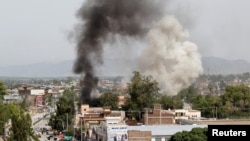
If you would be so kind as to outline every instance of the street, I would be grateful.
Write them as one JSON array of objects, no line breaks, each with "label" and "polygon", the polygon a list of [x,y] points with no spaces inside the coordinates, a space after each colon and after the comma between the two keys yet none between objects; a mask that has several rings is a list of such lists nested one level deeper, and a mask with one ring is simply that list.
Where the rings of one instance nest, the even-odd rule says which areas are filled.
[{"label": "street", "polygon": [[[48,127],[49,115],[44,118],[44,115],[46,115],[46,113],[38,113],[32,116],[32,123],[36,123],[33,125],[33,128],[35,132],[36,133],[40,133],[41,137],[38,139],[41,141],[49,141],[47,138],[48,134],[47,136],[45,132],[42,134],[43,133],[39,130],[42,128],[50,129],[49,125]],[[38,122],[37,122],[40,118],[41,120]],[[50,140],[52,141],[52,139]]]}]

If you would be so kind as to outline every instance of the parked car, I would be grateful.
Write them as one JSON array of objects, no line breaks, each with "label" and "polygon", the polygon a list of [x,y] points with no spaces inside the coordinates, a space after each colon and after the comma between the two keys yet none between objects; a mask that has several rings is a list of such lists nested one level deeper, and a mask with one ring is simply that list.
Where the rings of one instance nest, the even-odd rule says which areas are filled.
[{"label": "parked car", "polygon": [[35,135],[40,138],[42,135],[42,133],[41,132],[37,132],[36,130]]}]

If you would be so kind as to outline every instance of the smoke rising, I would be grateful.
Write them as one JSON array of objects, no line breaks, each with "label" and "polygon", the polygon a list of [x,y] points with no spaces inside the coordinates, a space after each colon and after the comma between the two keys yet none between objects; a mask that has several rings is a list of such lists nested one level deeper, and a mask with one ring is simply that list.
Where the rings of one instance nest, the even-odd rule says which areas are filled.
[{"label": "smoke rising", "polygon": [[187,41],[188,36],[188,32],[184,30],[182,26],[174,16],[166,16],[158,22],[155,25],[147,34],[147,38],[149,42],[149,46],[141,55],[138,60],[138,67],[139,71],[145,75],[149,75],[153,76],[159,84],[164,94],[171,95],[176,95],[180,90],[189,86],[203,71],[200,54],[198,53],[197,46],[193,43]]},{"label": "smoke rising", "polygon": [[102,59],[103,51],[102,44],[106,42],[111,42],[113,38],[111,37],[117,34],[130,37],[137,38],[143,37],[148,30],[151,23],[161,15],[164,6],[163,1],[151,0],[87,0],[79,10],[77,16],[81,21],[76,32],[77,37],[77,57],[73,69],[76,74],[84,74],[83,86],[81,98],[81,103],[91,103],[91,94],[92,90],[96,88],[97,84],[97,77],[95,76],[96,66],[103,64],[103,57]]}]

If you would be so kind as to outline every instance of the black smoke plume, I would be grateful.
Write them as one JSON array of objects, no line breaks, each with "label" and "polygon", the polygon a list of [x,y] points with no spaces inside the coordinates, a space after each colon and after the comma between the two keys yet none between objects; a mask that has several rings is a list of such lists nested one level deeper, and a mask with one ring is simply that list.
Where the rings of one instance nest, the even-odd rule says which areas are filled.
[{"label": "black smoke plume", "polygon": [[91,104],[92,99],[91,92],[96,88],[98,79],[95,75],[95,66],[102,64],[102,53],[103,49],[102,47],[102,43],[110,41],[114,35],[118,34],[122,36],[137,37],[143,37],[144,34],[147,33],[149,26],[153,21],[160,18],[164,4],[163,3],[165,0],[104,0],[86,0],[85,2],[79,10],[76,17],[80,18],[81,22],[77,29],[77,57],[75,61],[74,68],[74,72],[77,74],[84,74],[83,85],[81,95],[81,103]]}]

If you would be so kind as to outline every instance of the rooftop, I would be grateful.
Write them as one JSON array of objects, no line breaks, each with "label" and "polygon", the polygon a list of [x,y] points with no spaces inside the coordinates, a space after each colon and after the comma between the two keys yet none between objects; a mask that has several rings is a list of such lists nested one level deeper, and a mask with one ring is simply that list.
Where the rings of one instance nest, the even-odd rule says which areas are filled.
[{"label": "rooftop", "polygon": [[156,136],[169,135],[173,135],[178,132],[186,131],[190,131],[194,128],[204,128],[209,126],[205,125],[184,125],[174,124],[170,124],[168,125],[150,125],[134,126],[128,126],[128,130],[133,130],[148,131],[152,131],[152,136]]}]

